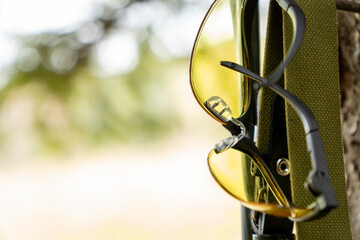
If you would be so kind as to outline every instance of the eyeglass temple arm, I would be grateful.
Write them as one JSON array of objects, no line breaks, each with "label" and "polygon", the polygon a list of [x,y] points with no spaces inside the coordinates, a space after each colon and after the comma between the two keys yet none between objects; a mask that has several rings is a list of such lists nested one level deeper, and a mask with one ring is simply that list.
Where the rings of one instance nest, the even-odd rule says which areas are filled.
[{"label": "eyeglass temple arm", "polygon": [[285,10],[290,17],[292,21],[293,31],[292,41],[284,59],[276,68],[267,78],[267,82],[262,85],[268,85],[277,82],[283,74],[285,69],[294,57],[300,46],[305,32],[305,28],[306,22],[304,14],[301,9],[294,1],[290,0],[277,0],[278,4]]},{"label": "eyeglass temple arm", "polygon": [[[294,57],[302,42],[303,38],[305,32],[306,22],[304,14],[299,6],[292,0],[276,0],[281,7],[287,12],[290,17],[292,21],[293,28],[293,32],[292,41],[284,59],[276,68],[266,79],[262,78],[258,75],[247,69],[239,65],[237,67],[240,71],[242,73],[255,80],[260,78],[262,80],[261,85],[263,86],[272,84],[277,82],[283,74],[285,69]],[[256,76],[252,75],[255,74]]]},{"label": "eyeglass temple arm", "polygon": [[332,209],[338,206],[337,198],[330,179],[330,175],[320,132],[315,117],[309,108],[294,95],[277,85],[270,85],[269,87],[286,100],[293,108],[297,113],[300,118],[304,128],[306,136],[307,149],[310,155],[312,165],[312,169],[309,174],[305,183],[305,187],[315,196],[317,197],[316,202],[315,210],[320,213],[316,218],[320,217]]},{"label": "eyeglass temple arm", "polygon": [[[295,110],[300,118],[303,125],[306,136],[307,147],[311,157],[312,169],[308,176],[305,186],[311,191],[313,195],[317,197],[316,210],[320,213],[314,217],[319,217],[327,212],[338,205],[335,193],[331,181],[323,145],[318,125],[314,116],[310,109],[300,100],[294,95],[278,85],[271,84],[267,86],[287,101]],[[235,63],[222,60],[221,65],[244,74],[245,75],[261,84],[267,81],[266,79],[261,77],[257,74]]]}]

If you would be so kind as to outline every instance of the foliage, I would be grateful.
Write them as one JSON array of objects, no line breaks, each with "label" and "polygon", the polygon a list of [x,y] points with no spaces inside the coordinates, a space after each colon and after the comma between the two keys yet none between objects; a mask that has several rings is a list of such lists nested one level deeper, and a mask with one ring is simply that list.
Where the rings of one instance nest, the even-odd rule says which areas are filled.
[{"label": "foliage", "polygon": [[[185,62],[180,59],[169,58],[165,61],[155,57],[149,47],[149,40],[153,33],[153,21],[133,26],[129,28],[126,22],[127,13],[133,8],[145,7],[149,4],[156,4],[169,11],[178,11],[185,4],[180,1],[163,2],[159,1],[134,1],[121,2],[117,4],[96,6],[95,16],[92,20],[79,26],[74,26],[59,32],[46,33],[30,36],[18,36],[22,48],[7,82],[0,93],[0,133],[1,139],[0,146],[4,149],[19,145],[19,139],[25,139],[30,150],[63,150],[85,144],[93,146],[104,142],[113,141],[127,142],[132,141],[151,141],[165,135],[178,123],[177,113],[172,107],[172,99],[167,92],[168,80],[163,73],[164,69],[170,70],[179,61]],[[138,47],[138,61],[134,63],[133,70],[127,73],[109,74],[103,73],[96,64],[96,53],[98,45],[112,35],[124,31],[133,35]],[[114,60],[118,57],[114,54]]]}]

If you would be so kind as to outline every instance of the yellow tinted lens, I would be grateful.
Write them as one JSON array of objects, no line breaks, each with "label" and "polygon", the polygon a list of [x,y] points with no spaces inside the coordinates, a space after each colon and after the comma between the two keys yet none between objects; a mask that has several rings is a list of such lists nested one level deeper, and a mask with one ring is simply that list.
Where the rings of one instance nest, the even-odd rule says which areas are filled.
[{"label": "yellow tinted lens", "polygon": [[210,98],[216,96],[221,98],[229,105],[234,117],[239,117],[245,110],[248,100],[248,91],[246,81],[240,74],[236,72],[221,66],[219,61],[231,61],[236,62],[242,65],[246,65],[244,59],[243,51],[241,43],[241,14],[240,1],[236,0],[217,0],[212,6],[206,16],[201,26],[197,37],[195,43],[192,55],[190,71],[190,81],[193,92],[197,100],[203,108],[205,110],[218,121],[222,121],[215,117],[205,108],[204,103]]},{"label": "yellow tinted lens", "polygon": [[286,198],[273,177],[262,163],[258,160],[253,160],[246,154],[231,148],[221,153],[217,154],[213,151],[211,151],[208,157],[208,161],[209,167],[213,176],[222,188],[238,200],[245,206],[251,209],[282,217],[286,217],[299,218],[314,212],[313,206],[301,208],[294,207]]}]

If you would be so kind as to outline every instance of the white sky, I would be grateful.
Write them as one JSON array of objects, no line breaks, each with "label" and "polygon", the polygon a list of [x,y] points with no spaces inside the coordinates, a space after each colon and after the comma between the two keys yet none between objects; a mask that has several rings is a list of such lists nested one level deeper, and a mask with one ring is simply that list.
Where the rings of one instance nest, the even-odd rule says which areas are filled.
[{"label": "white sky", "polygon": [[[57,31],[71,28],[90,19],[93,15],[96,4],[105,3],[111,6],[117,5],[122,1],[114,0],[14,0],[0,0],[0,72],[12,65],[19,53],[19,46],[14,36],[19,35],[36,34],[48,31]],[[177,14],[169,13],[166,14],[161,7],[156,5],[156,1],[153,5],[146,6],[140,4],[133,9],[137,12],[129,11],[126,20],[130,26],[135,25],[140,26],[148,22],[155,19],[155,29],[156,39],[151,39],[150,46],[154,52],[165,56],[167,52],[174,56],[181,57],[189,56],[197,31],[202,19],[206,12],[206,8],[210,6],[211,0],[199,3],[204,9],[189,7],[183,11]],[[126,34],[118,34],[105,40],[103,44],[96,48],[94,56],[99,69],[103,69],[106,74],[121,74],[132,70],[138,59],[138,51],[135,39],[130,37]],[[121,56],[114,58],[111,48],[116,52],[122,52]],[[260,0],[262,6],[267,5],[265,0]],[[113,44],[118,41],[123,44]],[[157,8],[156,14],[152,9]],[[139,21],[139,15],[141,15],[141,21]]]},{"label": "white sky", "polygon": [[38,33],[49,30],[59,29],[83,21],[90,17],[91,9],[93,0],[75,0],[77,1],[69,0],[54,1],[44,0],[33,0],[29,1],[21,0],[2,0],[1,3],[0,26],[2,31],[9,33],[26,34],[31,34]]},{"label": "white sky", "polygon": [[[57,31],[71,28],[88,20],[93,17],[94,5],[106,2],[109,6],[120,4],[118,0],[39,0],[0,0],[0,46],[2,50],[0,53],[0,71],[12,65],[19,53],[19,46],[14,37],[20,35],[36,34],[48,31]],[[162,47],[170,54],[180,57],[189,56],[197,30],[206,11],[206,4],[203,12],[199,11],[192,7],[187,9],[178,14],[167,13],[155,2],[152,4],[138,4],[135,8],[136,12],[129,10],[126,19],[130,28],[135,26],[139,27],[154,20],[155,26],[156,34],[160,41],[156,47]],[[110,37],[107,39],[95,49],[95,61],[99,67],[107,74],[121,74],[132,70],[138,59],[138,50],[134,38],[129,37],[129,34],[121,33]],[[123,53],[115,58],[112,50]],[[121,47],[125,42],[127,47]],[[157,8],[156,14],[152,9]],[[138,15],[142,16],[140,22]]]},{"label": "white sky", "polygon": [[57,30],[64,28],[75,23],[79,23],[89,18],[89,14],[91,13],[91,4],[95,1],[89,0],[63,0],[59,1],[39,0],[25,1],[27,0],[0,0],[0,44],[1,48],[0,57],[0,70],[1,70],[13,63],[17,56],[19,47],[14,38],[15,35],[19,35],[34,34],[46,31]]},{"label": "white sky", "polygon": [[[48,31],[59,31],[70,28],[77,25],[90,20],[93,14],[95,4],[107,1],[105,0],[63,0],[59,1],[43,0],[34,0],[30,1],[24,0],[0,0],[0,45],[2,50],[0,53],[0,71],[13,64],[19,52],[19,46],[14,37],[17,35],[26,35],[37,34]],[[99,55],[99,64],[105,64],[111,73],[117,74],[122,72],[126,68],[131,66],[124,66],[120,67],[114,63],[114,58],[108,56],[109,51],[105,51],[103,55]],[[131,44],[127,36],[124,40],[128,45],[126,51],[122,51],[124,58],[130,59],[130,63],[136,62],[137,56],[137,48],[135,43]],[[116,0],[108,0],[107,3],[111,4]],[[110,44],[106,49],[115,45]],[[113,70],[117,67],[121,70]],[[114,41],[107,41],[111,43]]]}]

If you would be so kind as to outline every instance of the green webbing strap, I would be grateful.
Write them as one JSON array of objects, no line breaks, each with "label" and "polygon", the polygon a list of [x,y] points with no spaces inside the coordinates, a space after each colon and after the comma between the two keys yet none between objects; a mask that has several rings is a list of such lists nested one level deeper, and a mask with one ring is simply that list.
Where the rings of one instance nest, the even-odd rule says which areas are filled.
[{"label": "green webbing strap", "polygon": [[[271,1],[269,7],[269,15],[268,22],[268,26],[272,26],[267,28],[264,59],[264,66],[262,75],[266,77],[277,67],[278,63],[282,60],[283,56],[282,31],[282,10],[275,1]],[[271,103],[273,100],[275,93],[271,90],[267,88],[262,88],[259,95],[259,106],[258,129],[258,133],[256,142],[257,146],[262,153],[269,153],[269,143],[271,123],[270,119],[271,115]]]},{"label": "green webbing strap", "polygon": [[[324,145],[332,182],[339,202],[339,207],[320,220],[296,224],[295,229],[298,240],[320,239],[351,239],[351,233],[346,193],[340,118],[338,59],[336,8],[334,0],[295,0],[306,16],[306,32],[300,49],[285,72],[285,88],[300,98],[313,112],[318,122]],[[291,107],[287,105],[286,110],[289,156],[291,163],[291,181],[293,202],[300,206],[312,201],[313,197],[305,190],[303,185],[311,167],[309,155],[306,147],[304,129],[298,117]],[[292,36],[292,28],[290,19],[284,13],[284,46],[289,46]]]},{"label": "green webbing strap", "polygon": [[[297,54],[287,69],[285,75],[285,85],[286,89],[298,96],[313,112],[318,122],[322,136],[332,181],[339,201],[339,207],[320,220],[296,224],[295,231],[298,240],[327,239],[351,239],[351,231],[347,203],[343,159],[342,141],[340,125],[338,65],[336,13],[335,2],[331,0],[295,0],[302,9],[306,18],[306,30],[303,42]],[[306,146],[304,130],[298,117],[291,107],[287,106],[286,112],[289,152],[289,158],[291,162],[291,171],[292,197],[295,204],[301,206],[310,202],[314,199],[304,187],[304,183],[311,167],[309,155]],[[273,0],[270,5],[265,54],[263,75],[267,76],[276,66],[283,56],[282,44],[284,31],[284,45],[289,46],[292,35],[291,21],[284,12],[284,26],[279,8]],[[264,89],[260,92],[257,147],[264,153],[269,152],[270,109],[273,93],[268,90]]]}]

